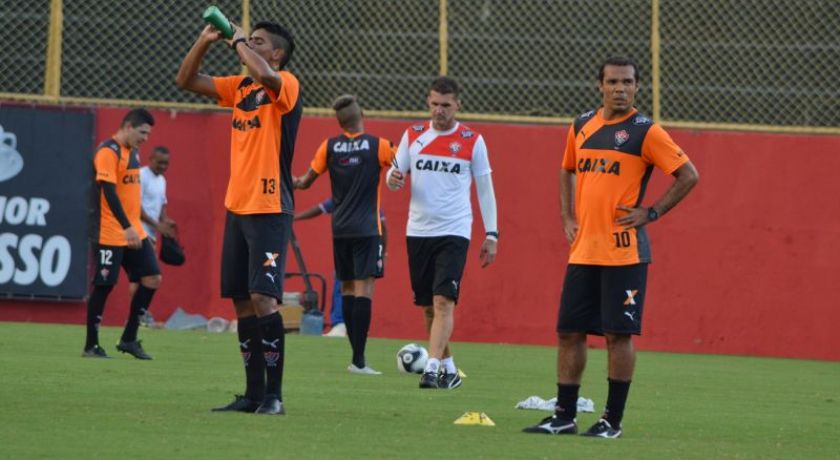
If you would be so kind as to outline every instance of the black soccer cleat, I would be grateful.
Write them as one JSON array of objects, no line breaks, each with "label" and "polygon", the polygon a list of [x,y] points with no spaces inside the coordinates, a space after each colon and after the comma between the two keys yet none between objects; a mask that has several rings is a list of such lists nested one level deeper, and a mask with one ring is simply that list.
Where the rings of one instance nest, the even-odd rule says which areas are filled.
[{"label": "black soccer cleat", "polygon": [[524,428],[522,431],[527,433],[550,434],[558,435],[567,434],[577,434],[577,427],[576,420],[571,420],[559,418],[555,415],[552,415],[543,419],[536,425]]},{"label": "black soccer cleat", "polygon": [[282,402],[277,396],[271,395],[266,395],[263,401],[255,411],[256,414],[271,415],[285,415],[285,409]]},{"label": "black soccer cleat", "polygon": [[453,373],[447,373],[445,372],[440,374],[438,382],[438,387],[441,389],[454,389],[460,387],[462,383],[462,379],[457,372]]},{"label": "black soccer cleat", "polygon": [[421,377],[419,384],[419,388],[424,389],[435,389],[439,388],[439,378],[437,373],[429,372],[424,372]]},{"label": "black soccer cleat", "polygon": [[602,418],[588,429],[586,432],[582,433],[582,436],[595,437],[614,439],[620,437],[622,433],[621,427],[614,429],[606,420]]},{"label": "black soccer cleat", "polygon": [[82,357],[87,358],[109,358],[109,357],[103,348],[97,344],[92,347],[88,349],[83,350]]},{"label": "black soccer cleat", "polygon": [[210,409],[213,412],[238,412],[253,413],[260,407],[260,403],[249,399],[242,395],[235,395],[234,401],[224,406]]},{"label": "black soccer cleat", "polygon": [[141,344],[141,341],[137,340],[132,342],[128,342],[120,341],[116,347],[119,352],[130,354],[138,359],[145,360],[153,360],[152,356],[146,353]]}]

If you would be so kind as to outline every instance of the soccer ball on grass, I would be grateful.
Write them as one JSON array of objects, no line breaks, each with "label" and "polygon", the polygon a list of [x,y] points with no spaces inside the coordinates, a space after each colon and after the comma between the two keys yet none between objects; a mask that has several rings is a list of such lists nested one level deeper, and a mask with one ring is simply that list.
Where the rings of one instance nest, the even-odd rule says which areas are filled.
[{"label": "soccer ball on grass", "polygon": [[407,373],[422,374],[427,363],[428,357],[428,351],[423,347],[414,343],[410,343],[402,347],[397,354],[397,367],[400,372]]}]

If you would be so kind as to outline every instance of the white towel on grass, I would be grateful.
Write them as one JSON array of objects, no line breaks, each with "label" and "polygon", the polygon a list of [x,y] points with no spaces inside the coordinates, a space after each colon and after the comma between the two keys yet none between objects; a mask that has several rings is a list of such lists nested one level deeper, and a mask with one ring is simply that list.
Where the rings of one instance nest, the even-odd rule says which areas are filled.
[{"label": "white towel on grass", "polygon": [[[555,407],[557,399],[553,398],[545,400],[538,396],[529,396],[526,400],[518,402],[515,407],[518,409],[528,409],[553,411]],[[595,411],[594,401],[583,397],[578,397],[577,402],[577,411],[592,413]]]}]

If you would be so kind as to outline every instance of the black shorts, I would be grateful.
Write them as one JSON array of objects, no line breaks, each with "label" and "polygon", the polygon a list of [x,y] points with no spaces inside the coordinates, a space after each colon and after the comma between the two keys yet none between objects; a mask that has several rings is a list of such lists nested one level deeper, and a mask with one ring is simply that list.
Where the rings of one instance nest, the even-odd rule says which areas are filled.
[{"label": "black shorts", "polygon": [[648,263],[643,263],[626,266],[602,266],[569,264],[566,272],[557,323],[557,332],[584,332],[600,335],[611,333],[640,335],[645,294]]},{"label": "black shorts", "polygon": [[433,295],[441,295],[447,297],[457,302],[459,297],[461,280],[466,262],[469,240],[458,236],[443,236],[439,237],[407,237],[407,246],[411,284],[414,295],[414,304],[421,306],[433,306]]},{"label": "black shorts", "polygon": [[227,212],[223,241],[221,273],[221,289],[222,297],[238,300],[249,299],[252,292],[272,297],[282,301],[286,256],[292,223],[292,215],[279,213],[243,215],[236,214]]},{"label": "black shorts", "polygon": [[113,246],[97,244],[93,245],[93,254],[95,270],[93,280],[93,284],[97,286],[112,286],[117,283],[120,265],[125,270],[131,282],[139,282],[142,277],[148,276],[159,275],[160,271],[154,250],[149,238],[144,238],[140,249],[132,249],[125,246]]},{"label": "black shorts", "polygon": [[384,271],[383,248],[380,235],[369,237],[345,238],[333,238],[333,246],[334,264],[337,278],[341,281],[360,280],[372,277],[379,278],[383,277]]}]

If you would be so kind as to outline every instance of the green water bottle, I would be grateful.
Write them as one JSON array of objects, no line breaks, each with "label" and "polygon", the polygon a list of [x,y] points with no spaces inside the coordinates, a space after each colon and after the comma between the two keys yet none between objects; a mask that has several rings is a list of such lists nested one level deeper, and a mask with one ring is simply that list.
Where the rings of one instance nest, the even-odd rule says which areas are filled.
[{"label": "green water bottle", "polygon": [[220,10],[214,5],[209,7],[203,12],[202,18],[205,22],[211,25],[218,30],[219,30],[224,38],[228,39],[233,38],[234,30],[230,22]]}]

